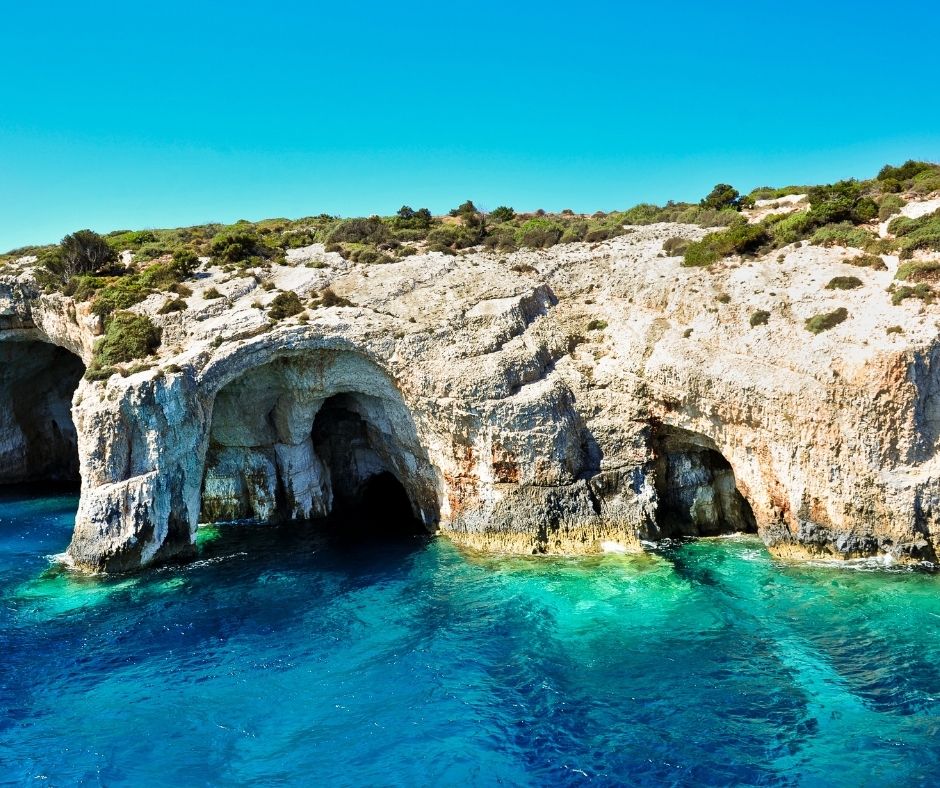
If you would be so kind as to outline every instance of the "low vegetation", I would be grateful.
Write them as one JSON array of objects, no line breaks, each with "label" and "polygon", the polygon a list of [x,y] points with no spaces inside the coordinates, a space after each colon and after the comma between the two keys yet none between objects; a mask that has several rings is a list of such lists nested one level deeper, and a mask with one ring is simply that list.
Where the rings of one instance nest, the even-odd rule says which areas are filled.
[{"label": "low vegetation", "polygon": [[831,290],[847,290],[861,287],[863,284],[862,280],[855,276],[836,276],[827,283],[826,289]]},{"label": "low vegetation", "polygon": [[937,281],[940,277],[940,261],[934,260],[921,260],[919,261],[907,261],[900,264],[895,276],[895,278],[901,281],[912,281],[916,282],[931,281]]},{"label": "low vegetation", "polygon": [[119,311],[109,317],[104,335],[95,345],[93,359],[86,373],[87,378],[95,380],[105,379],[117,371],[115,365],[134,361],[152,355],[159,348],[161,341],[161,330],[145,315],[141,315],[126,311]]},{"label": "low vegetation", "polygon": [[756,310],[751,315],[749,321],[751,327],[755,327],[765,325],[769,322],[770,312],[765,310]]},{"label": "low vegetation", "polygon": [[816,315],[805,320],[805,328],[813,334],[818,334],[832,328],[848,319],[848,310],[842,306],[832,311]]},{"label": "low vegetation", "polygon": [[755,253],[770,240],[765,228],[758,224],[738,224],[727,229],[713,233],[699,241],[689,244],[685,252],[683,266],[702,266],[709,265],[729,255]]},{"label": "low vegetation", "polygon": [[274,320],[281,320],[299,314],[304,311],[304,307],[297,293],[293,291],[286,291],[278,294],[272,301],[269,307],[268,313],[268,317]]},{"label": "low vegetation", "polygon": [[[453,256],[468,248],[481,248],[504,254],[521,248],[542,249],[564,243],[597,243],[633,232],[633,226],[673,221],[716,230],[695,243],[674,235],[663,244],[664,254],[682,257],[686,266],[708,266],[730,255],[756,255],[803,242],[860,249],[869,256],[846,261],[858,265],[881,254],[897,252],[903,260],[912,260],[921,250],[940,250],[940,211],[915,219],[897,215],[908,200],[940,191],[940,165],[910,161],[898,166],[886,165],[874,178],[811,186],[760,187],[743,196],[731,184],[718,184],[698,202],[643,203],[623,211],[578,214],[571,210],[522,212],[503,204],[489,212],[468,199],[442,216],[434,216],[429,209],[403,205],[394,215],[346,218],[322,214],[294,220],[275,218],[256,222],[214,223],[174,229],[118,230],[102,236],[90,230],[75,231],[53,246],[21,248],[0,256],[0,270],[25,254],[36,255],[40,262],[38,279],[46,291],[62,292],[92,303],[95,312],[103,317],[128,308],[155,293],[165,293],[174,304],[189,291],[184,282],[196,275],[204,264],[230,272],[264,269],[287,261],[290,250],[316,243],[348,260],[368,265],[393,263],[420,252],[438,252]],[[807,196],[789,212],[773,213],[749,224],[743,212],[758,200],[776,200],[795,194]],[[891,239],[879,239],[874,224],[890,219]],[[212,288],[203,296],[220,297]]]},{"label": "low vegetation", "polygon": [[930,214],[914,219],[906,217],[899,217],[891,221],[888,230],[898,238],[898,250],[900,259],[910,259],[916,250],[940,250],[940,209]]},{"label": "low vegetation", "polygon": [[898,305],[908,299],[918,299],[928,304],[933,302],[934,298],[934,294],[930,287],[922,282],[911,286],[906,285],[898,286],[894,286],[891,290],[891,299],[893,305]]},{"label": "low vegetation", "polygon": [[866,267],[875,270],[887,270],[887,266],[881,256],[872,254],[862,254],[862,255],[847,259],[843,262],[858,267]]}]

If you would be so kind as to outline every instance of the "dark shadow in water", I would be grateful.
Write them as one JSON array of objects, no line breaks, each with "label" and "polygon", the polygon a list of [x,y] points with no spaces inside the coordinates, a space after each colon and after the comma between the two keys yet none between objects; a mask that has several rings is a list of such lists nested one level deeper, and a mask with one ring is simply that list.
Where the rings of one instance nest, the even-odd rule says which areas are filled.
[{"label": "dark shadow in water", "polygon": [[65,497],[76,498],[80,495],[80,483],[76,481],[38,481],[36,482],[0,484],[0,501],[10,501]]},{"label": "dark shadow in water", "polygon": [[202,560],[243,552],[254,559],[262,555],[266,563],[275,563],[290,556],[309,555],[319,551],[335,551],[347,558],[353,555],[368,562],[370,556],[376,556],[386,562],[404,559],[409,554],[423,548],[431,537],[414,515],[411,503],[403,487],[391,473],[385,472],[369,477],[360,487],[356,497],[337,500],[332,513],[327,517],[309,521],[295,521],[277,525],[216,525],[218,536],[204,543],[199,553]]}]

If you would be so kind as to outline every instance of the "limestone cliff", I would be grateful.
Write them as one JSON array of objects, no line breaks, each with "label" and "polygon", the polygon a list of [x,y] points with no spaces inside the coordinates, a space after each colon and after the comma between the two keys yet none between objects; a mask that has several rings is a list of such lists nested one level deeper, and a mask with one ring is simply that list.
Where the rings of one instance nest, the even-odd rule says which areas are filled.
[{"label": "limestone cliff", "polygon": [[[417,519],[460,544],[486,550],[565,553],[639,548],[644,540],[755,529],[774,553],[788,558],[886,556],[903,561],[936,561],[940,543],[937,441],[940,436],[940,351],[936,308],[912,299],[894,306],[887,292],[898,262],[886,255],[886,271],[848,266],[846,249],[793,246],[760,260],[729,259],[705,269],[686,268],[660,251],[669,237],[699,238],[706,232],[692,225],[658,224],[597,244],[573,244],[503,256],[481,251],[454,257],[432,252],[385,265],[354,265],[316,245],[291,251],[286,264],[229,275],[214,267],[194,280],[185,311],[158,315],[166,296],[154,295],[135,307],[162,326],[163,344],[148,368],[101,382],[77,381],[101,327],[80,303],[38,293],[27,269],[0,284],[0,481],[75,475],[69,456],[75,443],[83,492],[68,557],[81,569],[118,571],[188,553],[199,522],[223,519],[269,521],[320,516],[378,473],[390,473],[404,485]],[[320,308],[271,324],[264,309],[279,291],[294,291],[304,300],[327,287],[353,304]],[[805,319],[839,307],[847,309],[849,319],[818,335],[804,329]],[[849,274],[862,278],[863,287],[845,291],[824,289],[831,277]],[[756,310],[770,313],[765,325],[750,325]],[[63,404],[74,389],[71,426]],[[215,287],[223,298],[204,298]]]}]

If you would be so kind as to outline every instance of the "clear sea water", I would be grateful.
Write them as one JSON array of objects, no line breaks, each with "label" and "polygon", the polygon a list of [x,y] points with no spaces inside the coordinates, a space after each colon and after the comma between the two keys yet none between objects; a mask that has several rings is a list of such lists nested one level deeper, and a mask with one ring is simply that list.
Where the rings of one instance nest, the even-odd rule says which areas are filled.
[{"label": "clear sea water", "polygon": [[0,782],[15,785],[569,785],[936,785],[940,780],[940,576],[907,571],[864,571],[778,564],[751,538],[689,542],[646,557],[609,556],[578,560],[486,558],[465,555],[443,540],[326,548],[303,529],[218,528],[201,534],[201,561],[124,578],[80,579],[50,567],[47,557],[67,546],[77,499],[68,496],[20,497],[7,492],[0,505]]}]

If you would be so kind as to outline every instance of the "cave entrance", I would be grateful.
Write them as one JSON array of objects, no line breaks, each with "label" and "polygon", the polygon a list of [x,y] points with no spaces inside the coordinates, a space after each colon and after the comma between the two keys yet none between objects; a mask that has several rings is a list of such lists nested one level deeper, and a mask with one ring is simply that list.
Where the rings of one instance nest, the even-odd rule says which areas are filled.
[{"label": "cave entrance", "polygon": [[738,489],[733,469],[711,440],[702,434],[660,424],[655,426],[652,440],[654,477],[658,500],[657,519],[658,538],[714,536],[735,533],[757,533],[756,522],[750,505]]},{"label": "cave entrance", "polygon": [[72,485],[79,483],[79,463],[76,432],[71,415],[71,400],[84,372],[84,365],[79,357],[65,349],[39,340],[0,342],[0,484],[15,484],[33,482],[54,482]]},{"label": "cave entrance", "polygon": [[324,465],[332,484],[333,505],[329,519],[330,531],[344,540],[403,538],[428,533],[418,518],[415,505],[395,471],[398,450],[393,436],[376,426],[367,416],[376,409],[365,395],[348,393],[333,396],[323,402],[314,420],[312,438],[315,453]]},{"label": "cave entrance", "polygon": [[200,522],[243,522],[259,524],[314,523],[322,533],[341,540],[385,540],[434,533],[439,517],[439,480],[418,438],[412,415],[390,378],[375,365],[354,353],[333,353],[278,360],[250,370],[221,388],[213,403],[201,497]]}]

